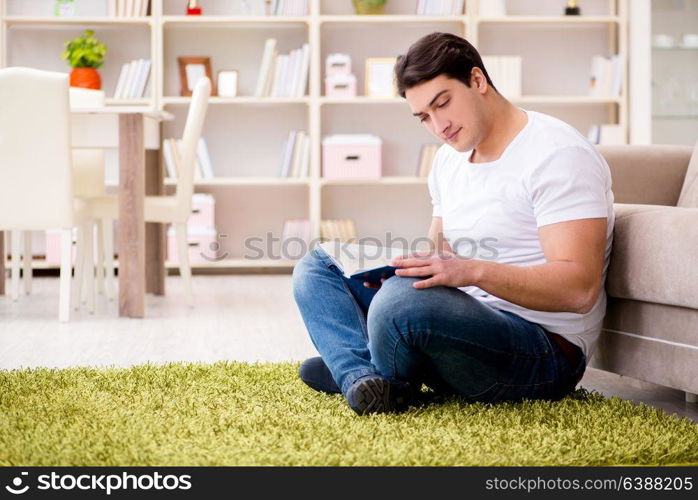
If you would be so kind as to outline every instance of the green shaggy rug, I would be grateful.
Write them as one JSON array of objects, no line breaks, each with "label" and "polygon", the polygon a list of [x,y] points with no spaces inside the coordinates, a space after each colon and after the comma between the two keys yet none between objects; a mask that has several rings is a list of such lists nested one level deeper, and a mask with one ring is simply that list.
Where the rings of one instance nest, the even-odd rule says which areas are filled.
[{"label": "green shaggy rug", "polygon": [[212,365],[175,363],[163,365],[146,365],[125,369],[36,369],[0,371],[0,465],[54,466],[65,465],[117,466],[216,465],[642,465],[698,464],[698,424],[647,406],[581,390],[558,402],[530,401],[492,405],[469,404],[457,399],[413,409],[401,415],[356,416],[339,395],[330,396],[311,391],[297,378],[297,363],[266,364],[218,363]]}]

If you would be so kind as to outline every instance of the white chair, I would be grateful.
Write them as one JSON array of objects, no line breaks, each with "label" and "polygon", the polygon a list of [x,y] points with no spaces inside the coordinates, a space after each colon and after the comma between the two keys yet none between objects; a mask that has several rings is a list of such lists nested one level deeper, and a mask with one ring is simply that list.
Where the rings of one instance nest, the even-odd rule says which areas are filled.
[{"label": "white chair", "polygon": [[[62,229],[61,250],[59,313],[60,322],[69,320],[70,302],[72,227],[87,225],[88,217],[85,203],[73,197],[68,74],[51,72],[27,68],[8,68],[0,70],[0,168],[0,228],[12,231],[12,276],[11,293],[13,300],[17,300],[19,293],[19,267],[22,232],[58,228]],[[24,269],[27,282],[31,283],[31,261],[25,258]],[[31,254],[29,238],[25,238],[25,245]]]},{"label": "white chair", "polygon": [[[84,199],[88,198],[103,197],[107,195],[105,183],[105,155],[103,149],[73,149],[73,178],[74,196]],[[96,253],[96,284],[98,293],[105,293],[107,298],[111,301],[115,296],[114,273],[114,260],[113,231],[104,231],[103,225],[99,219],[96,223],[96,241],[92,243]],[[99,108],[105,105],[105,91],[70,87],[70,101],[71,109],[88,108]],[[75,281],[80,281],[81,286],[76,286],[76,292],[83,291],[82,296],[74,299],[74,307],[78,309],[81,302],[87,300],[89,312],[94,312],[94,300],[92,290],[94,286],[94,274],[89,272],[83,272],[84,267],[77,265]],[[82,248],[78,248],[79,258],[83,255]]]},{"label": "white chair", "polygon": [[[176,234],[180,274],[184,281],[187,304],[193,307],[193,295],[191,281],[191,270],[188,258],[187,223],[192,207],[193,186],[197,146],[202,130],[212,85],[207,78],[200,78],[194,88],[182,138],[180,153],[177,163],[177,180],[175,196],[145,196],[144,217],[146,222],[168,223],[173,224]],[[118,199],[114,196],[103,196],[88,199],[88,209],[91,217],[100,220],[105,234],[111,234],[113,223],[118,217]]]},{"label": "white chair", "polygon": [[[87,198],[107,195],[104,179],[104,151],[100,149],[72,149],[73,169],[73,195],[78,198]],[[90,247],[97,250],[97,262],[101,264],[97,268],[97,288],[100,293],[104,292],[104,268],[111,278],[107,280],[106,296],[111,300],[114,296],[113,234],[103,234],[101,223],[97,222],[97,242],[104,241]],[[104,91],[80,88],[69,87],[69,101],[71,109],[82,108],[99,108],[104,106],[105,102]],[[32,231],[24,231],[23,278],[25,292],[28,296],[31,292],[32,266]],[[91,290],[94,286],[94,274],[82,272],[83,266],[76,266],[75,281],[85,282],[85,292]],[[75,297],[71,300],[77,310],[82,300],[87,300],[90,312],[94,312],[94,298],[88,293],[82,293],[83,297]],[[85,236],[81,234],[79,238],[80,244],[77,249],[77,258],[81,259],[85,251],[84,246]],[[112,257],[105,260],[105,252]],[[77,291],[82,288],[76,287]]]}]

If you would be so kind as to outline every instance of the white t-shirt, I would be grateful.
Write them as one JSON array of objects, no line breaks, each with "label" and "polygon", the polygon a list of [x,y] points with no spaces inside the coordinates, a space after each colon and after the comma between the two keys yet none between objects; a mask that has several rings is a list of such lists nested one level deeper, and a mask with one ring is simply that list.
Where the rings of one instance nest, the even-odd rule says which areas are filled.
[{"label": "white t-shirt", "polygon": [[[607,217],[607,239],[603,277],[605,281],[611,249],[614,222],[613,197],[609,167],[603,158],[584,137],[568,124],[542,113],[527,111],[528,122],[507,147],[498,160],[484,163],[471,163],[470,158],[472,151],[458,152],[447,144],[442,145],[436,154],[428,180],[433,207],[433,215],[442,217],[444,235],[455,252],[464,257],[488,260],[522,267],[547,263],[540,243],[538,228],[550,224],[579,219]],[[604,286],[592,310],[585,314],[566,312],[547,312],[528,309],[494,296],[477,287],[467,286],[460,289],[495,308],[513,313],[562,336],[580,347],[590,361],[595,348],[606,306],[606,296]]]}]

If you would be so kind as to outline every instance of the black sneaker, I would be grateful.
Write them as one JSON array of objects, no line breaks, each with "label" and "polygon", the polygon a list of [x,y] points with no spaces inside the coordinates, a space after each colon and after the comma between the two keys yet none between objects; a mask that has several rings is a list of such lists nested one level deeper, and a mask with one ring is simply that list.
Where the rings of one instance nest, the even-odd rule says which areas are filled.
[{"label": "black sneaker", "polygon": [[406,410],[412,400],[410,387],[409,383],[392,380],[380,375],[367,375],[356,380],[349,388],[346,395],[347,403],[357,414],[362,415],[374,413],[400,412]]},{"label": "black sneaker", "polygon": [[333,394],[341,392],[331,374],[331,373],[321,357],[313,357],[305,360],[300,366],[299,371],[299,375],[302,381],[310,387],[317,391]]}]

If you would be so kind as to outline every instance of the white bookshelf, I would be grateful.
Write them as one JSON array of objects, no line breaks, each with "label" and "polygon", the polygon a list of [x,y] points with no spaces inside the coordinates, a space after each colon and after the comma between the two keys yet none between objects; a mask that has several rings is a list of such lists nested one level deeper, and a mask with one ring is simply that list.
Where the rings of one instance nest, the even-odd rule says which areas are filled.
[{"label": "white bookshelf", "polygon": [[[349,0],[310,0],[309,15],[297,17],[241,15],[233,10],[236,0],[206,0],[203,17],[183,16],[184,0],[151,0],[151,16],[131,18],[107,18],[107,0],[77,0],[78,17],[52,18],[52,0],[0,0],[0,66],[21,65],[66,72],[70,69],[60,58],[63,42],[92,27],[108,46],[107,63],[101,71],[108,104],[149,105],[171,112],[176,118],[162,127],[165,138],[181,135],[190,98],[179,96],[178,56],[210,56],[214,75],[221,69],[239,70],[239,98],[212,97],[203,134],[209,146],[216,178],[196,181],[196,191],[215,194],[218,232],[229,235],[222,244],[230,256],[205,268],[219,269],[255,267],[288,268],[289,261],[245,259],[244,237],[271,234],[280,238],[284,219],[309,218],[314,239],[319,237],[320,219],[354,219],[359,236],[384,239],[387,231],[410,240],[425,236],[432,216],[426,180],[415,176],[421,144],[438,143],[413,117],[403,98],[364,98],[364,60],[369,57],[392,57],[405,53],[411,43],[431,31],[445,31],[464,36],[485,55],[519,55],[523,57],[523,96],[510,99],[517,105],[561,117],[585,134],[592,123],[618,123],[628,132],[628,84],[618,98],[589,97],[587,88],[592,56],[618,53],[627,62],[628,0],[585,0],[581,17],[562,16],[562,0],[507,0],[507,17],[478,17],[478,0],[467,0],[462,16],[415,16],[417,0],[388,0],[385,16],[356,16]],[[383,178],[375,180],[328,180],[321,177],[321,139],[337,133],[372,133],[383,138]],[[311,55],[307,96],[299,98],[253,97],[265,38],[276,37],[280,54],[310,43]],[[349,52],[357,82],[358,98],[336,99],[324,96],[324,60],[328,53]],[[276,177],[283,144],[292,128],[308,132],[311,140],[310,177],[301,179]],[[117,100],[112,98],[121,65],[140,56],[153,61],[146,99]]]}]

